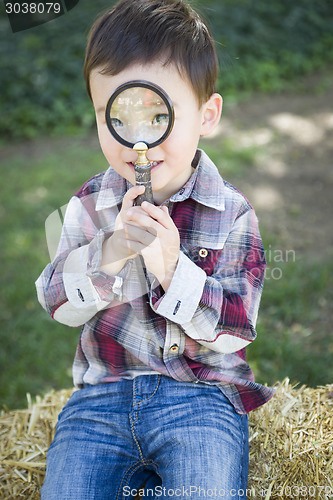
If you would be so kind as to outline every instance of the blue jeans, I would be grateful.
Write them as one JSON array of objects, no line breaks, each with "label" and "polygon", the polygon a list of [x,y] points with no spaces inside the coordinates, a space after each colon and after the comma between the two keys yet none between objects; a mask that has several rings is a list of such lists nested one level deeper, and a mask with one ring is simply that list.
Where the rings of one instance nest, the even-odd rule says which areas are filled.
[{"label": "blue jeans", "polygon": [[216,386],[176,381],[163,375],[140,375],[132,380],[87,387],[74,393],[59,415],[55,436],[47,454],[47,470],[42,492],[42,500],[118,500],[131,499],[146,484],[144,498],[154,499],[165,498],[185,499],[210,498],[238,499],[246,497],[248,465],[248,415],[238,415],[228,400]]}]

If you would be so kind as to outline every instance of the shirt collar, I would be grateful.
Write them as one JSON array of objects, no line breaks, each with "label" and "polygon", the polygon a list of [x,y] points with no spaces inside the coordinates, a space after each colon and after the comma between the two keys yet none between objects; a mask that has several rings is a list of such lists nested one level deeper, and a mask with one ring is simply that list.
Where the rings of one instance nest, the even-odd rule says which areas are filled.
[{"label": "shirt collar", "polygon": [[[170,197],[170,202],[181,202],[188,198],[192,198],[199,203],[211,208],[221,211],[225,210],[224,183],[216,167],[204,151],[198,149],[195,157],[193,163],[195,170],[189,179],[179,191]],[[110,166],[104,175],[101,186],[96,205],[96,211],[111,208],[121,203],[126,191],[131,187],[130,183],[116,172]]]}]

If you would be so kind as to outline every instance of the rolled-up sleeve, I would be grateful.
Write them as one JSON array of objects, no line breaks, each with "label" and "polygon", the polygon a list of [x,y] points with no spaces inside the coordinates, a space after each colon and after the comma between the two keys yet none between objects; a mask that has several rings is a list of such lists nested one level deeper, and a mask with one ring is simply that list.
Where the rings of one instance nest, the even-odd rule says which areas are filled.
[{"label": "rolled-up sleeve", "polygon": [[88,212],[81,202],[77,197],[73,197],[67,207],[57,252],[55,258],[44,270],[36,282],[38,300],[47,312],[56,320],[70,326],[81,326],[99,311],[108,307],[114,299],[121,300],[123,279],[127,271],[125,265],[118,276],[111,276],[99,271],[102,254],[102,245],[104,241],[110,234],[95,226]]}]

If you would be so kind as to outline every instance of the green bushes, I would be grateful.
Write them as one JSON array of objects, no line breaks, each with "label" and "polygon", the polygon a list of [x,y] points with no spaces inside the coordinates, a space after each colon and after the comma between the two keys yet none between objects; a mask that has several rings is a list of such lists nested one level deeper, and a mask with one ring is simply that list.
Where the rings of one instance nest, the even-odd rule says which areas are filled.
[{"label": "green bushes", "polygon": [[[87,32],[98,13],[114,4],[115,0],[81,0],[79,4],[67,14],[46,24],[22,32],[12,33],[6,15],[2,11],[0,18],[2,37],[0,48],[0,134],[3,139],[32,138],[42,133],[53,134],[62,134],[91,127],[94,122],[92,107],[86,94],[82,73],[82,69]],[[254,91],[278,91],[284,88],[297,77],[324,66],[333,59],[333,34],[331,29],[333,18],[333,4],[328,0],[299,0],[295,3],[288,0],[255,1],[251,0],[196,0],[193,4],[208,20],[217,43],[220,62],[219,90],[225,94]]]},{"label": "green bushes", "polygon": [[287,83],[302,75],[323,67],[333,59],[333,34],[332,30],[333,6],[329,1],[323,0],[316,1],[302,0],[295,2],[288,0],[261,2],[249,0],[224,0],[220,2],[215,0],[206,0],[205,7],[219,51],[221,66],[220,87],[233,91],[243,90],[276,91],[285,88]]}]

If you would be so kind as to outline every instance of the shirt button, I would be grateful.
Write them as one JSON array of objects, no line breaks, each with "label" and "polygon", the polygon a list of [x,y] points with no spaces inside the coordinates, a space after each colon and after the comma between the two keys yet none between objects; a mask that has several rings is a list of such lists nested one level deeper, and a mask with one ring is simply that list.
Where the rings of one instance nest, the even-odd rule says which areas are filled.
[{"label": "shirt button", "polygon": [[180,196],[181,195],[185,192],[185,188],[181,188],[179,192]]},{"label": "shirt button", "polygon": [[174,344],[170,347],[170,351],[177,352],[179,348],[180,347],[176,344]]},{"label": "shirt button", "polygon": [[202,247],[199,251],[199,256],[204,258],[207,257],[208,253],[207,249],[203,248]]}]

